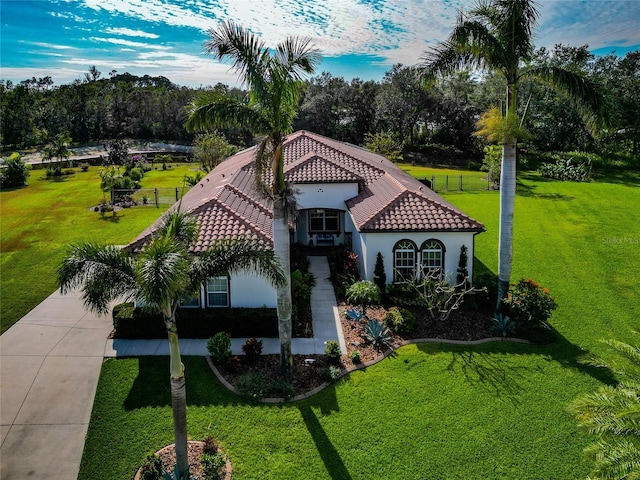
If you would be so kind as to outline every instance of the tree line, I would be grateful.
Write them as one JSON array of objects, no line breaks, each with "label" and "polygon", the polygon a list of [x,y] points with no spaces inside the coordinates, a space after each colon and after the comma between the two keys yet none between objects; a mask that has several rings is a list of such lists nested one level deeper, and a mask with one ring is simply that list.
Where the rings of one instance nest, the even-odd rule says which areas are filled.
[{"label": "tree line", "polygon": [[[481,155],[483,144],[474,134],[480,115],[492,107],[502,108],[507,83],[496,73],[479,76],[470,70],[459,71],[427,86],[418,82],[417,66],[393,65],[380,82],[356,78],[349,81],[326,72],[305,81],[293,129],[304,129],[358,145],[366,144],[366,134],[389,132],[410,156],[425,154],[448,157],[468,158]],[[27,79],[16,84],[0,80],[1,142],[5,150],[24,149],[46,144],[63,132],[78,143],[100,142],[111,138],[156,139],[192,143],[194,135],[185,129],[185,108],[203,89],[241,100],[248,92],[219,83],[212,87],[196,89],[177,85],[164,77],[138,76],[112,71],[106,79],[93,66],[84,77],[69,84],[55,86],[51,77]],[[533,66],[547,65],[580,72],[599,85],[606,100],[607,126],[594,134],[569,100],[558,95],[552,88],[524,79],[518,85],[519,115],[531,137],[522,145],[540,151],[586,151],[609,155],[622,154],[635,158],[639,157],[640,127],[640,51],[629,52],[623,58],[612,55],[595,57],[586,46],[576,47],[557,45],[552,49],[539,48],[531,61]],[[239,128],[228,128],[223,132],[231,143],[245,147],[253,142],[253,133]]]}]

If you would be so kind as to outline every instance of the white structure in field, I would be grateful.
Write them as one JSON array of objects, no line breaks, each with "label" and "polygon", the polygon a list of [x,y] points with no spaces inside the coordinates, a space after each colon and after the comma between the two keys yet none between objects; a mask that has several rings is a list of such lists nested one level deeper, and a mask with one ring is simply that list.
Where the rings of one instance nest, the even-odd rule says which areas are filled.
[{"label": "white structure in field", "polygon": [[[299,217],[291,232],[292,241],[316,247],[346,245],[357,254],[362,278],[372,280],[377,253],[382,253],[388,283],[419,277],[424,272],[436,270],[451,282],[455,280],[461,246],[468,248],[468,274],[473,276],[474,236],[484,230],[484,226],[462,212],[385,158],[356,146],[304,131],[298,131],[286,137],[284,144],[285,179],[296,191]],[[198,244],[192,249],[194,254],[206,249],[213,241],[224,238],[251,237],[269,245],[273,245],[271,202],[255,188],[254,146],[223,161],[184,196],[180,208],[193,213],[198,218],[200,233]],[[186,302],[184,306],[201,307],[276,307],[276,291],[263,280],[250,273],[212,279],[204,285],[200,297]],[[145,244],[156,226],[157,221],[128,246],[134,250]]]}]

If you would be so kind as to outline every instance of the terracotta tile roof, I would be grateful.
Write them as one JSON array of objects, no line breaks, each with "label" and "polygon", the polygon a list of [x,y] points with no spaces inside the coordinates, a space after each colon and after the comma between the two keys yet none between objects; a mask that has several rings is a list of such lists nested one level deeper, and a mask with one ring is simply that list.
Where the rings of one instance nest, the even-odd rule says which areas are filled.
[{"label": "terracotta tile roof", "polygon": [[[284,145],[285,177],[291,184],[316,183],[360,183],[359,196],[346,201],[346,207],[359,231],[410,231],[414,230],[449,231],[483,231],[484,226],[462,212],[385,158],[356,146],[304,131],[298,131],[286,137]],[[256,189],[253,159],[256,147],[251,147],[223,161],[183,197],[180,208],[196,214],[200,228],[200,238],[193,250],[197,252],[207,247],[210,242],[218,239],[242,236],[258,239],[268,245],[272,245],[272,202]],[[128,247],[133,250],[139,249],[148,242],[153,231],[157,228],[158,220],[138,236]]]}]

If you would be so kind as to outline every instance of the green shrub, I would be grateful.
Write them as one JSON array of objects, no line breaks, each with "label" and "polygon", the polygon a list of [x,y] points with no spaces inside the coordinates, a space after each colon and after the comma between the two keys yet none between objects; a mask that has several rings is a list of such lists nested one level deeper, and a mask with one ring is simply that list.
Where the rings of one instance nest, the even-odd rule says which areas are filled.
[{"label": "green shrub", "polygon": [[327,381],[331,382],[335,381],[340,378],[341,374],[341,369],[338,367],[333,365],[328,367],[322,372],[324,377]]},{"label": "green shrub", "polygon": [[359,350],[355,350],[351,352],[350,351],[349,357],[353,364],[357,364],[361,363],[361,354]]},{"label": "green shrub", "polygon": [[331,278],[336,294],[340,297],[345,295],[347,286],[359,280],[360,276],[358,266],[358,256],[352,251],[345,247],[340,247],[327,257],[329,263]]},{"label": "green shrub", "polygon": [[287,399],[292,398],[295,394],[295,387],[290,383],[281,379],[277,379],[272,381],[269,387],[269,393],[276,397],[281,397]]},{"label": "green shrub", "polygon": [[164,471],[161,457],[155,454],[149,454],[145,459],[140,469],[140,480],[162,480]]},{"label": "green shrub", "polygon": [[263,398],[266,394],[268,392],[269,386],[264,376],[257,372],[252,372],[241,375],[238,379],[235,386],[239,394],[244,397],[254,399]]},{"label": "green shrub", "polygon": [[262,353],[263,347],[263,342],[255,337],[253,337],[248,339],[242,347],[242,349],[245,354],[245,359],[249,362],[255,362],[259,358]]},{"label": "green shrub", "polygon": [[502,149],[500,145],[492,145],[484,148],[484,156],[481,168],[481,170],[487,172],[488,181],[493,185],[499,184],[501,171]]},{"label": "green shrub", "polygon": [[207,348],[211,356],[214,363],[221,364],[225,362],[231,355],[231,338],[229,334],[225,332],[219,332],[208,340],[207,344]]},{"label": "green shrub", "polygon": [[294,307],[295,315],[292,315],[295,321],[299,320],[298,315],[300,311],[304,312],[309,308],[312,288],[315,284],[315,279],[311,273],[307,273],[303,274],[300,270],[291,271],[291,282],[292,306]]},{"label": "green shrub", "polygon": [[332,340],[326,342],[325,353],[329,359],[331,363],[339,364],[341,355],[342,354],[340,346],[338,341]]},{"label": "green shrub", "polygon": [[363,311],[367,304],[368,305],[374,304],[380,302],[380,290],[377,285],[371,281],[363,280],[355,283],[348,287],[346,291],[346,297],[348,301],[354,304],[358,304],[363,306]]},{"label": "green shrub", "polygon": [[217,453],[211,454],[206,453],[202,455],[201,460],[201,464],[203,468],[203,472],[206,480],[221,480],[223,477],[223,469],[226,463],[226,458],[224,454],[220,452],[215,452]]},{"label": "green shrub", "polygon": [[385,324],[397,333],[408,333],[412,331],[415,325],[415,316],[410,311],[396,307],[391,307],[388,311],[385,317]]},{"label": "green shrub", "polygon": [[201,170],[196,170],[193,175],[187,175],[185,176],[185,180],[186,184],[192,187],[196,185],[202,178],[204,178],[205,174],[206,173]]},{"label": "green shrub", "polygon": [[363,337],[373,345],[376,349],[381,349],[389,345],[391,340],[391,333],[384,323],[377,320],[369,320],[364,328]]},{"label": "green shrub", "polygon": [[143,179],[144,174],[143,170],[139,167],[135,167],[128,171],[128,175],[134,182],[138,182]]},{"label": "green shrub", "polygon": [[89,170],[90,166],[88,163],[83,163],[79,165],[82,172],[87,172]]},{"label": "green shrub", "polygon": [[388,286],[388,301],[394,304],[405,307],[414,306],[421,306],[422,304],[420,299],[417,294],[416,289],[414,284],[409,282],[397,282],[399,283],[394,283]]},{"label": "green shrub", "polygon": [[519,326],[546,324],[552,313],[557,307],[556,303],[550,295],[548,290],[542,287],[531,279],[521,279],[516,284],[511,287],[507,298],[503,300],[504,304],[508,307],[512,318],[517,322]]},{"label": "green shrub", "polygon": [[556,159],[555,163],[544,163],[538,168],[538,172],[544,177],[565,181],[586,182],[591,180],[592,170],[591,162],[581,163],[575,161],[573,157],[565,158],[556,155]]}]

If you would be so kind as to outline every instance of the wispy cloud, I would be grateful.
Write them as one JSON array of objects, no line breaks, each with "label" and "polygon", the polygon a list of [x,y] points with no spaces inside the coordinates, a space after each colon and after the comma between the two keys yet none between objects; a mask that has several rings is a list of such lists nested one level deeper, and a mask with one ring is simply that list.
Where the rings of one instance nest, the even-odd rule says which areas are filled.
[{"label": "wispy cloud", "polygon": [[159,38],[159,35],[146,32],[139,30],[135,30],[127,28],[114,28],[110,27],[105,30],[106,33],[126,36],[133,37],[140,37],[144,38],[155,39]]},{"label": "wispy cloud", "polygon": [[112,37],[103,38],[101,37],[90,37],[89,40],[96,42],[105,42],[110,43],[116,45],[121,45],[129,47],[143,48],[150,49],[155,49],[160,50],[168,48],[168,47],[161,45],[138,42]]}]

